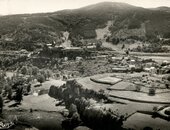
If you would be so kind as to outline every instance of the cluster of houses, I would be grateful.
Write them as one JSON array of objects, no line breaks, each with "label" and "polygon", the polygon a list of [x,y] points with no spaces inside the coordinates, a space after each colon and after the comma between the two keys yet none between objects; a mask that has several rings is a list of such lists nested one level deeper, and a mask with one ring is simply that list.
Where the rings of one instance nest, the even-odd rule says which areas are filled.
[{"label": "cluster of houses", "polygon": [[94,52],[95,54],[96,48],[96,43],[88,43],[84,46],[78,47],[70,46],[72,45],[67,46],[63,45],[64,44],[58,45],[53,46],[52,44],[46,44],[46,45],[48,48],[49,49],[56,55],[61,58],[68,57],[68,59],[76,59],[76,57],[82,57],[91,56]]}]

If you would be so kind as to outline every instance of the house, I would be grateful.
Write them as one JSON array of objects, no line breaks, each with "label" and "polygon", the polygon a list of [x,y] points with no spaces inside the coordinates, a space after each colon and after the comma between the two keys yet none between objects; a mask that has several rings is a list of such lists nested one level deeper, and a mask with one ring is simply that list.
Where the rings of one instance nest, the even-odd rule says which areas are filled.
[{"label": "house", "polygon": [[26,49],[22,49],[21,48],[20,53],[24,54],[28,54],[28,51]]},{"label": "house", "polygon": [[76,61],[80,61],[84,59],[83,58],[78,56],[76,57]]},{"label": "house", "polygon": [[51,44],[45,44],[49,47],[51,47],[53,45]]}]

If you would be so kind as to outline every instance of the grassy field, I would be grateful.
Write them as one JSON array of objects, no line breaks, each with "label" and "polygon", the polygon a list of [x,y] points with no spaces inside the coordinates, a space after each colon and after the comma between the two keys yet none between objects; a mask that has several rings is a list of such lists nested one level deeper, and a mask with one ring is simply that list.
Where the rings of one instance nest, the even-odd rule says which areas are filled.
[{"label": "grassy field", "polygon": [[145,127],[150,127],[154,129],[152,130],[168,130],[170,127],[170,123],[167,121],[159,118],[155,118],[155,119],[151,117],[153,116],[144,114],[137,113],[133,115],[129,118],[128,119],[124,124],[124,126],[123,124],[124,128],[132,128],[136,130],[141,130]]}]

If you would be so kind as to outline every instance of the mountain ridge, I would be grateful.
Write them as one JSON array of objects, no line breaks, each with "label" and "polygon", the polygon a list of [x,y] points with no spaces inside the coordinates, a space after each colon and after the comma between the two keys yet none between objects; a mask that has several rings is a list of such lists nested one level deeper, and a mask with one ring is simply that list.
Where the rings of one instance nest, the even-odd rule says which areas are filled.
[{"label": "mountain ridge", "polygon": [[112,21],[112,26],[108,28],[111,32],[111,39],[114,38],[125,39],[132,38],[143,39],[147,40],[154,39],[157,37],[161,37],[170,38],[170,13],[165,11],[156,10],[133,6],[125,3],[109,2],[103,2],[101,3],[95,4],[83,7],[78,9],[64,10],[59,11],[51,13],[24,14],[18,15],[12,15],[2,16],[0,19],[0,30],[1,44],[6,43],[7,39],[12,39],[9,41],[19,46],[23,46],[32,44],[53,43],[54,41],[59,45],[62,41],[61,36],[62,38],[62,32],[67,31],[70,33],[69,38],[75,45],[79,43],[80,39],[96,39],[96,29],[101,28],[105,28],[108,21]]}]

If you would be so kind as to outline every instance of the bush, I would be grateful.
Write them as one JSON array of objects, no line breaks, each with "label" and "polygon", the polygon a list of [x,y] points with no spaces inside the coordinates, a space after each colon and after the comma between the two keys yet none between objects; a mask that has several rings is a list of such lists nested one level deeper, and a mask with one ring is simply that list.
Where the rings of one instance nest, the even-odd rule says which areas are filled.
[{"label": "bush", "polygon": [[100,89],[99,92],[100,94],[104,94],[104,90],[102,89]]},{"label": "bush", "polygon": [[167,78],[168,81],[170,81],[170,75],[168,75]]},{"label": "bush", "polygon": [[154,113],[155,112],[159,111],[158,110],[158,109],[155,105],[153,108]]},{"label": "bush", "polygon": [[32,68],[32,75],[36,76],[38,74],[39,70],[39,68],[35,66],[33,67]]},{"label": "bush", "polygon": [[119,38],[112,38],[112,43],[113,45],[117,45],[119,42],[120,41]]},{"label": "bush", "polygon": [[150,88],[149,90],[149,94],[148,92],[149,96],[154,96],[156,91],[156,89],[154,88]]},{"label": "bush", "polygon": [[25,66],[24,65],[21,69],[21,74],[26,75],[27,73],[27,67]]},{"label": "bush", "polygon": [[43,83],[45,81],[45,77],[42,75],[38,75],[37,77],[37,81],[41,83]]},{"label": "bush", "polygon": [[141,86],[135,86],[135,90],[136,92],[140,92],[141,88]]},{"label": "bush", "polygon": [[50,70],[46,70],[45,74],[47,79],[48,79],[52,76],[52,72]]},{"label": "bush", "polygon": [[170,108],[169,108],[165,110],[165,114],[168,115],[170,115]]},{"label": "bush", "polygon": [[96,44],[96,49],[99,50],[100,50],[102,46],[102,42],[100,41],[99,40]]}]

